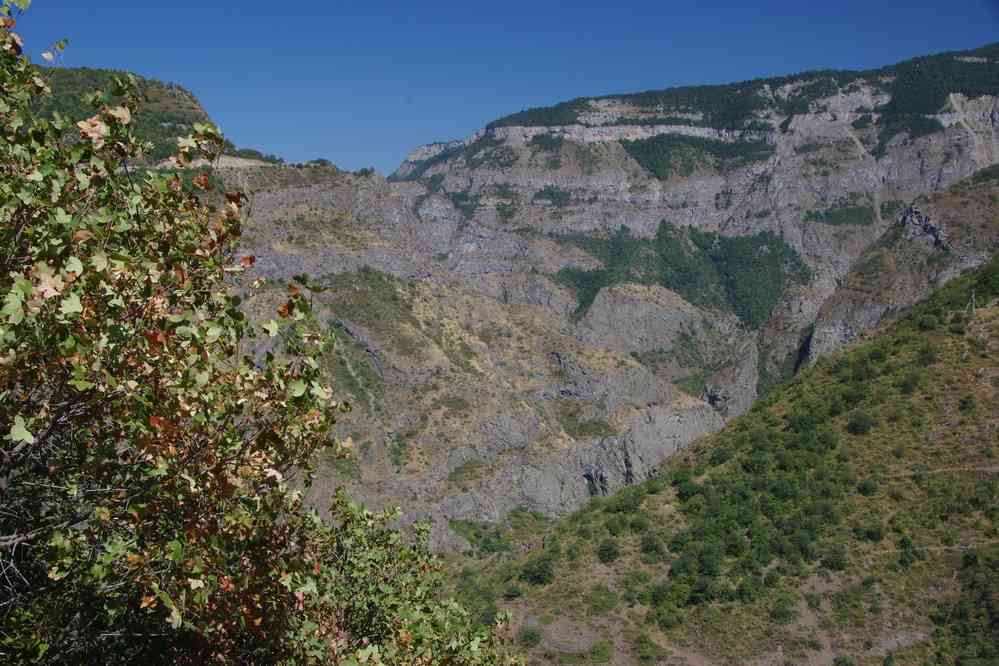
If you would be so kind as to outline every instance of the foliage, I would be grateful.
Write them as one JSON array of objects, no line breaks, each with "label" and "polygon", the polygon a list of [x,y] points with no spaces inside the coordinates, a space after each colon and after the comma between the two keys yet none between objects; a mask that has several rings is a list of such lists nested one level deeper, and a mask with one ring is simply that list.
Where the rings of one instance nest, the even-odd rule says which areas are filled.
[{"label": "foliage", "polygon": [[546,201],[557,208],[563,208],[569,205],[571,201],[571,192],[561,189],[555,185],[546,185],[544,188],[536,192],[531,199],[534,201]]},{"label": "foliage", "polygon": [[660,180],[666,180],[675,175],[690,177],[698,167],[713,167],[725,172],[740,168],[754,162],[768,160],[774,153],[775,148],[765,142],[740,140],[732,142],[688,136],[665,134],[646,139],[620,141],[622,146],[638,163]]},{"label": "foliage", "polygon": [[462,214],[467,219],[471,219],[481,205],[481,199],[480,195],[474,195],[467,191],[455,192],[447,194],[453,204]]},{"label": "foliage", "polygon": [[543,152],[552,152],[556,153],[560,151],[564,142],[562,136],[557,136],[547,133],[543,133],[534,136],[526,143],[530,148]]},{"label": "foliage", "polygon": [[756,328],[766,321],[784,290],[789,286],[810,280],[810,272],[795,251],[782,240],[768,231],[748,236],[729,237],[693,229],[681,229],[662,221],[653,240],[635,239],[627,227],[622,226],[607,239],[578,235],[562,236],[562,240],[582,247],[604,263],[604,267],[596,270],[564,269],[558,273],[558,279],[576,288],[578,304],[577,317],[585,313],[601,289],[610,285],[629,282],[662,285],[679,293],[690,302],[702,306],[732,309],[748,326]]},{"label": "foliage", "polygon": [[612,538],[608,538],[601,542],[597,550],[598,559],[603,563],[608,564],[614,561],[618,558],[620,553],[617,541]]},{"label": "foliage", "polygon": [[958,577],[961,585],[960,595],[957,599],[941,603],[933,618],[943,636],[945,646],[941,650],[941,657],[953,659],[959,664],[988,664],[999,660],[999,625],[995,622],[999,614],[999,552],[982,553],[971,551],[964,554]]},{"label": "foliage", "polygon": [[872,206],[866,205],[842,205],[832,207],[823,211],[810,211],[805,214],[804,220],[833,225],[854,225],[865,226],[873,224],[875,220],[875,212]]},{"label": "foliage", "polygon": [[578,120],[578,114],[590,106],[586,99],[578,99],[547,107],[538,107],[521,111],[502,118],[487,125],[487,129],[509,126],[555,126],[575,124]]},{"label": "foliage", "polygon": [[[4,1],[0,34],[0,99],[5,121],[0,137],[0,298],[0,443],[4,510],[0,516],[0,556],[5,575],[0,585],[0,653],[9,662],[148,663],[496,663],[501,659],[494,636],[473,629],[465,610],[434,597],[440,583],[420,531],[414,541],[389,528],[394,513],[373,515],[336,494],[329,509],[330,522],[307,510],[287,479],[294,472],[307,485],[312,454],[330,445],[337,404],[318,360],[331,341],[314,329],[306,293],[318,289],[302,276],[271,319],[257,330],[242,314],[232,280],[254,262],[234,255],[241,224],[241,194],[212,195],[209,174],[193,178],[193,192],[173,173],[150,173],[138,179],[129,165],[144,147],[135,131],[139,87],[119,78],[104,81],[88,119],[44,118],[50,84],[22,55],[9,8],[27,3]],[[212,162],[226,146],[216,128],[197,122],[175,159],[182,166],[201,154]],[[255,335],[264,335],[270,350],[255,358],[246,352]],[[79,138],[70,144],[61,139],[75,131]]]},{"label": "foliage", "polygon": [[[270,154],[266,154],[258,150],[250,148],[238,148],[230,142],[226,140],[226,145],[225,154],[231,156],[262,161],[273,164],[284,164],[284,160],[277,156]],[[309,162],[308,164],[318,166],[331,167],[334,165],[330,161],[322,158],[318,158]]]},{"label": "foliage", "polygon": [[[176,149],[178,139],[193,129],[194,124],[208,122],[207,115],[189,92],[178,86],[150,79],[135,77],[138,93],[144,101],[137,111],[132,128],[137,137],[152,144],[147,154],[152,159],[161,160],[170,156]],[[45,117],[52,118],[58,113],[74,124],[92,115],[92,108],[83,98],[94,90],[110,91],[116,78],[128,78],[125,72],[102,69],[80,68],[50,68],[41,70],[54,92],[33,101],[33,110]],[[108,99],[111,104],[121,101]]]},{"label": "foliage", "polygon": [[519,207],[514,203],[501,201],[495,204],[495,209],[500,219],[504,221],[508,221],[514,218],[519,209]]}]

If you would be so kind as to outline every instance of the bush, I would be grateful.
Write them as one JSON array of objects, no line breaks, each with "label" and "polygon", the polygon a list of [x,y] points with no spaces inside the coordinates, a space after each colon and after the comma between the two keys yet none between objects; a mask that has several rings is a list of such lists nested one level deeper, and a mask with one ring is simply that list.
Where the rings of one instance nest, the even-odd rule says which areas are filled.
[{"label": "bush", "polygon": [[865,496],[870,496],[874,494],[877,490],[878,486],[876,482],[872,479],[866,479],[858,485],[858,492]]},{"label": "bush", "polygon": [[940,324],[939,319],[935,316],[930,314],[921,316],[917,322],[918,328],[923,331],[929,331],[938,328]]},{"label": "bush", "polygon": [[910,395],[914,393],[919,387],[921,379],[921,375],[919,371],[915,370],[911,370],[905,374],[898,384],[898,388],[903,394]]},{"label": "bush", "polygon": [[847,424],[847,429],[850,434],[857,435],[865,435],[876,425],[874,420],[868,413],[861,411],[857,411],[852,414]]},{"label": "bush", "polygon": [[846,569],[849,563],[846,548],[841,544],[835,544],[830,546],[821,561],[822,566],[832,571],[842,571]]},{"label": "bush", "polygon": [[931,345],[927,343],[918,350],[917,355],[917,360],[919,364],[925,367],[928,367],[934,364],[938,359],[938,351]]},{"label": "bush", "polygon": [[520,579],[533,585],[547,585],[553,582],[554,578],[554,561],[550,554],[544,553],[532,557],[523,565],[520,575]]},{"label": "bush", "polygon": [[598,558],[603,564],[608,564],[616,560],[619,556],[619,548],[616,540],[612,539],[605,539],[598,548],[597,553]]},{"label": "bush", "polygon": [[508,600],[513,600],[519,598],[523,595],[522,590],[516,585],[512,584],[507,587],[503,594],[504,599]]}]

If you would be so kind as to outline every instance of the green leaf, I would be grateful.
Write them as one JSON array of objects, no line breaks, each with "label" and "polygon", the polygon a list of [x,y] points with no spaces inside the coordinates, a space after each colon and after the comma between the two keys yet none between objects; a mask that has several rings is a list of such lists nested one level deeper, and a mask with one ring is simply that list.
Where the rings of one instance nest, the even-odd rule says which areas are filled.
[{"label": "green leaf", "polygon": [[279,330],[279,326],[277,322],[272,319],[266,323],[262,326],[267,333],[271,337],[276,337]]},{"label": "green leaf", "polygon": [[14,418],[14,422],[6,438],[10,441],[17,443],[24,442],[28,444],[33,444],[36,440],[30,431],[27,430],[26,422],[22,416],[16,415]]},{"label": "green leaf", "polygon": [[75,291],[61,302],[60,313],[67,316],[82,313],[83,309],[79,296]]},{"label": "green leaf", "polygon": [[67,262],[64,268],[65,271],[68,272],[76,273],[78,276],[82,274],[84,269],[81,260],[75,256],[71,256]]},{"label": "green leaf", "polygon": [[296,380],[289,385],[289,391],[293,397],[299,397],[305,394],[309,386],[302,380]]}]

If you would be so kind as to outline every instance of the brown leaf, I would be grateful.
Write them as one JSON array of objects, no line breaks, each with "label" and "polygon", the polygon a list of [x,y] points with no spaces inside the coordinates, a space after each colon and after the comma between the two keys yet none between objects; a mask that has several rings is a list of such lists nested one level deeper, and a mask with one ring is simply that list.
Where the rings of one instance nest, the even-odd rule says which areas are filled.
[{"label": "brown leaf", "polygon": [[102,147],[109,132],[107,125],[101,120],[99,116],[94,116],[86,120],[80,121],[76,124],[83,135],[91,140],[95,148],[98,149]]},{"label": "brown leaf", "polygon": [[193,185],[199,189],[204,190],[208,190],[212,189],[212,187],[209,176],[207,172],[203,172],[196,176],[193,180]]},{"label": "brown leaf", "polygon": [[248,255],[241,258],[240,263],[241,267],[245,269],[249,269],[251,267],[255,264],[255,257],[252,255]]},{"label": "brown leaf", "polygon": [[76,243],[81,243],[92,238],[94,234],[88,230],[82,229],[75,232],[73,236],[73,241]]},{"label": "brown leaf", "polygon": [[168,420],[152,414],[149,419],[150,426],[155,430],[163,432],[173,429],[173,424]]},{"label": "brown leaf", "polygon": [[121,124],[126,125],[131,122],[131,112],[126,106],[120,106],[108,110],[108,114],[119,121]]},{"label": "brown leaf", "polygon": [[277,314],[283,318],[287,318],[291,311],[292,303],[291,301],[287,301],[277,309]]}]

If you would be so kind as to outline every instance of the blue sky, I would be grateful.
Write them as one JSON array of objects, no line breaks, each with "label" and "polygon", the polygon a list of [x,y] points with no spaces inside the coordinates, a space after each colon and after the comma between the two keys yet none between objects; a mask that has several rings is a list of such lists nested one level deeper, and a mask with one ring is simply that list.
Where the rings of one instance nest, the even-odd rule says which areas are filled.
[{"label": "blue sky", "polygon": [[36,0],[18,28],[34,58],[58,37],[72,40],[64,65],[127,68],[143,75],[177,82],[193,90],[225,133],[238,144],[276,153],[294,162],[323,156],[348,169],[372,166],[388,174],[417,144],[466,136],[492,119],[527,107],[545,105],[575,97],[701,83],[720,83],[818,68],[872,68],[922,54],[975,47],[999,39],[999,0],[879,0],[719,2],[710,0],[565,2],[506,0],[502,2],[293,0],[288,2],[156,0]]}]

